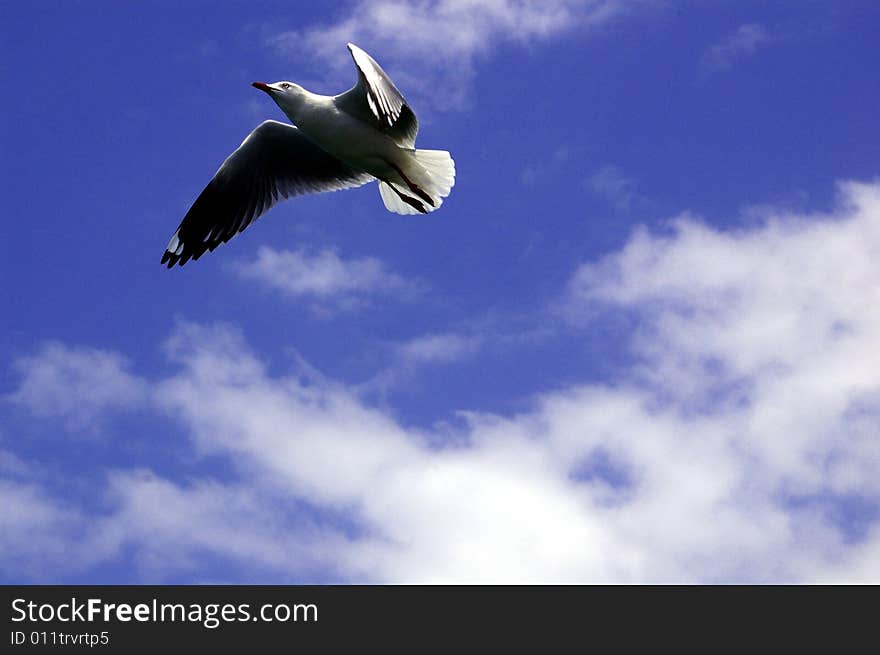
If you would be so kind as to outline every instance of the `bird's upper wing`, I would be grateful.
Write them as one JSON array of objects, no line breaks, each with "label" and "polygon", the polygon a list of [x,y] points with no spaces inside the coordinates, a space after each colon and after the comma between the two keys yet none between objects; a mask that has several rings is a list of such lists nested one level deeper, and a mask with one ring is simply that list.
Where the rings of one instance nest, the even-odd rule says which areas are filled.
[{"label": "bird's upper wing", "polygon": [[370,174],[352,168],[315,145],[294,126],[269,120],[258,126],[226,160],[186,214],[170,241],[161,261],[170,268],[177,264],[183,265],[190,259],[198,259],[206,250],[212,250],[246,228],[249,224],[282,199],[302,194],[332,191],[360,186],[374,179]]},{"label": "bird's upper wing", "polygon": [[334,98],[338,107],[347,113],[367,122],[386,134],[402,147],[413,148],[418,131],[418,120],[401,93],[377,62],[369,54],[349,42],[348,47],[358,71],[358,81],[354,87]]}]

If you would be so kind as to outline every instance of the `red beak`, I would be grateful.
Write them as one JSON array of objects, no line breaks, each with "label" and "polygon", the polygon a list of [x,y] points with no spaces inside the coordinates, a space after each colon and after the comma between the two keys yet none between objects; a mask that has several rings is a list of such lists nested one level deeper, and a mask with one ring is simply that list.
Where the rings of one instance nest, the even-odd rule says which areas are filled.
[{"label": "red beak", "polygon": [[252,86],[263,91],[267,93],[271,93],[272,89],[269,85],[263,82],[252,82]]}]

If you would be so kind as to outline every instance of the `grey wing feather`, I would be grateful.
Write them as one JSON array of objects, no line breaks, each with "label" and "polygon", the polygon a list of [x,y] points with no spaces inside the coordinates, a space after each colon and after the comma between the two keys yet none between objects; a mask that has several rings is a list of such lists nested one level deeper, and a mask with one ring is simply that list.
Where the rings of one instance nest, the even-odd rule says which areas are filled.
[{"label": "grey wing feather", "polygon": [[349,42],[348,47],[358,71],[358,80],[353,88],[333,98],[341,110],[370,124],[390,137],[401,147],[413,148],[418,131],[418,120],[401,93],[378,63],[369,54]]},{"label": "grey wing feather", "polygon": [[183,265],[190,259],[197,259],[208,250],[213,250],[243,230],[276,203],[289,197],[310,193],[319,193],[361,186],[373,180],[370,174],[352,168],[315,145],[294,126],[274,121],[265,121],[253,131],[225,161],[187,213],[169,243],[161,261],[170,268],[177,264]]}]

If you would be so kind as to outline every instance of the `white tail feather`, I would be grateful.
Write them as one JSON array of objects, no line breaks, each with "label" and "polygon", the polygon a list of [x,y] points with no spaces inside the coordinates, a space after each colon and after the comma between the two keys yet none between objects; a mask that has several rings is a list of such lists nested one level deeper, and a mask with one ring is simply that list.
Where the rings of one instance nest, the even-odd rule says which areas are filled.
[{"label": "white tail feather", "polygon": [[[444,198],[448,196],[455,182],[455,164],[449,152],[436,150],[415,150],[413,154],[415,161],[406,168],[406,174],[435,202],[433,207],[405,185],[395,185],[397,189],[423,206],[428,213],[440,207]],[[387,210],[400,214],[415,214],[422,213],[402,200],[388,184],[380,181],[379,188],[381,196]]]},{"label": "white tail feather", "polygon": [[455,164],[449,152],[436,150],[416,150],[414,154],[417,162],[429,173],[430,183],[423,189],[435,199],[447,197],[454,185],[455,179]]}]

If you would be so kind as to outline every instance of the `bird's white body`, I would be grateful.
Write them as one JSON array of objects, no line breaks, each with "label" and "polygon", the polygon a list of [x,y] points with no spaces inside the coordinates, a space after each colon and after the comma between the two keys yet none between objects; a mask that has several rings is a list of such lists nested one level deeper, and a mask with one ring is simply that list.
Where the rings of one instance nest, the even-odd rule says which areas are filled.
[{"label": "bird's white body", "polygon": [[438,209],[454,184],[456,167],[447,151],[415,149],[418,121],[402,95],[381,67],[363,49],[347,44],[360,76],[356,85],[344,93],[334,96],[317,95],[292,82],[256,83],[252,85],[270,95],[294,125],[268,120],[258,126],[226,160],[190,209],[169,242],[161,262],[169,266],[182,265],[235,236],[278,201],[293,195],[353,188],[377,180],[384,205],[390,211],[401,214],[424,214]]},{"label": "bird's white body", "polygon": [[389,137],[368,124],[345,113],[334,103],[334,96],[319,95],[298,87],[294,92],[278,98],[279,106],[293,123],[312,141],[326,151],[355,168],[361,169],[382,180],[392,179],[399,184],[405,184],[390,163],[419,178],[423,174],[414,165],[413,150],[400,147]]}]

